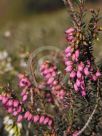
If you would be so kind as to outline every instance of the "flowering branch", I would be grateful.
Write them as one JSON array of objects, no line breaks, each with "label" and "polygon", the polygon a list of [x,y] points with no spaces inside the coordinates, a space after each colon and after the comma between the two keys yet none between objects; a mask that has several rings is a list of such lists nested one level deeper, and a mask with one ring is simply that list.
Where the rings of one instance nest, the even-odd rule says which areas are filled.
[{"label": "flowering branch", "polygon": [[[102,75],[99,69],[96,65],[93,53],[93,41],[96,40],[100,30],[98,26],[99,16],[99,12],[95,12],[94,10],[91,10],[92,16],[88,24],[87,24],[83,20],[84,9],[82,0],[80,0],[79,8],[79,12],[75,12],[72,0],[63,0],[66,6],[70,7],[73,19],[74,27],[68,28],[65,32],[66,36],[66,40],[68,44],[63,54],[65,64],[64,75],[59,71],[57,65],[52,62],[48,60],[44,61],[40,66],[40,70],[39,72],[41,76],[40,78],[42,84],[38,84],[35,76],[35,72],[33,70],[34,57],[36,53],[34,54],[32,53],[29,58],[29,70],[30,72],[28,76],[21,74],[18,75],[19,81],[19,87],[21,91],[21,100],[11,90],[13,89],[6,89],[0,96],[0,100],[2,104],[8,112],[17,118],[17,122],[21,122],[25,119],[28,123],[28,129],[26,132],[26,136],[30,135],[29,134],[29,128],[31,127],[31,123],[34,123],[36,125],[47,126],[48,129],[51,130],[52,135],[61,135],[61,136],[65,135],[78,136],[82,134],[89,125],[93,117],[96,112],[99,102],[100,98],[100,78]],[[73,123],[79,113],[74,112],[74,107],[76,108],[78,106],[77,103],[80,98],[85,98],[80,100],[90,99],[89,103],[91,104],[90,96],[97,94],[97,98],[96,103],[92,112],[82,129],[74,133],[73,132]],[[62,77],[65,77],[68,76],[65,83],[62,84],[63,80]],[[44,136],[46,136],[45,130],[43,130]],[[79,109],[84,107],[80,105]],[[30,79],[30,75],[32,78]],[[46,131],[47,133],[47,128]]]},{"label": "flowering branch", "polygon": [[91,121],[92,120],[94,115],[96,112],[99,102],[100,98],[99,94],[100,90],[99,81],[98,79],[97,86],[98,84],[97,89],[97,98],[96,103],[94,109],[89,118],[82,129],[77,133],[76,132],[76,136],[78,136],[82,134],[89,125]]}]

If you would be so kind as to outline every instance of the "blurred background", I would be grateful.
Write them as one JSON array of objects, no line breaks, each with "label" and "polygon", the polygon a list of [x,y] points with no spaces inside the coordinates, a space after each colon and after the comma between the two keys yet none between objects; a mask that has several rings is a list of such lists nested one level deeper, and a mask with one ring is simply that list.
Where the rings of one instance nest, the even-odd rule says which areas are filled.
[{"label": "blurred background", "polygon": [[[13,77],[17,72],[18,71],[23,71],[23,69],[25,69],[29,53],[36,49],[36,48],[44,46],[55,46],[59,48],[64,49],[64,48],[66,44],[64,32],[70,25],[72,25],[71,19],[68,12],[65,7],[62,0],[37,0],[39,1],[33,0],[0,0],[0,83],[11,82]],[[86,0],[86,8],[102,9],[102,0]],[[95,49],[96,61],[100,60],[101,57],[102,59],[102,51],[101,40],[100,40],[96,42],[96,43]],[[90,15],[86,17],[88,19]],[[102,11],[100,14],[101,15]]]}]

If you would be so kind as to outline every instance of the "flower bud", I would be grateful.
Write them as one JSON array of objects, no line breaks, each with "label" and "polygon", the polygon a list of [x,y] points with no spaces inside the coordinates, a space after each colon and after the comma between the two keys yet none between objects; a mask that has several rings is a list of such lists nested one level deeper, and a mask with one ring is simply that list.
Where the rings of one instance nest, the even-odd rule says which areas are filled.
[{"label": "flower bud", "polygon": [[76,84],[75,82],[74,87],[75,91],[78,92],[79,90],[77,85]]},{"label": "flower bud", "polygon": [[32,118],[34,119],[34,123],[37,123],[39,120],[39,115],[36,115]]},{"label": "flower bud", "polygon": [[75,70],[74,72],[73,70],[70,74],[70,78],[75,78],[76,74]]},{"label": "flower bud", "polygon": [[26,93],[23,97],[22,101],[25,102],[27,100],[28,96]]},{"label": "flower bud", "polygon": [[17,122],[19,123],[23,120],[23,116],[22,115],[18,115]]},{"label": "flower bud", "polygon": [[42,124],[45,118],[44,116],[41,116],[39,120],[39,123]]},{"label": "flower bud", "polygon": [[67,66],[67,68],[65,69],[67,72],[71,72],[73,68],[72,66]]},{"label": "flower bud", "polygon": [[13,102],[13,106],[16,107],[18,107],[19,103],[19,101],[18,100],[14,100]]},{"label": "flower bud", "polygon": [[77,71],[77,77],[80,78],[82,77],[82,75],[80,71]]},{"label": "flower bud", "polygon": [[47,117],[46,117],[43,124],[45,125],[49,122],[49,118]]},{"label": "flower bud", "polygon": [[84,74],[87,76],[90,74],[88,68],[86,66],[84,69]]},{"label": "flower bud", "polygon": [[95,75],[97,76],[95,77],[100,77],[101,75],[101,74],[98,70]]}]

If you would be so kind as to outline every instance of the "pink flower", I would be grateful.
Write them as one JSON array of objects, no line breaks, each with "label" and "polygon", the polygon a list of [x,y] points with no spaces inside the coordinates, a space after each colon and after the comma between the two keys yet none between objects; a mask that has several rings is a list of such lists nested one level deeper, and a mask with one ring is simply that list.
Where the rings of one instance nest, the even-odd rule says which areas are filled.
[{"label": "pink flower", "polygon": [[73,62],[71,61],[65,61],[65,63],[68,67],[68,65],[73,65]]},{"label": "pink flower", "polygon": [[56,72],[53,71],[51,74],[54,78],[56,76]]},{"label": "pink flower", "polygon": [[84,74],[87,76],[90,74],[88,68],[86,66],[84,69]]},{"label": "pink flower", "polygon": [[67,38],[68,42],[73,42],[74,41],[74,37],[70,35],[69,34]]},{"label": "pink flower", "polygon": [[22,92],[21,91],[21,96],[24,96],[27,92],[28,91],[24,88]]},{"label": "pink flower", "polygon": [[49,73],[49,72],[46,68],[43,72],[43,75],[45,75]]},{"label": "pink flower", "polygon": [[51,119],[48,121],[48,124],[51,128],[53,121]]},{"label": "pink flower", "polygon": [[72,55],[72,60],[75,61],[76,61],[76,57],[74,53]]},{"label": "pink flower", "polygon": [[54,80],[53,76],[52,78],[51,76],[47,82],[48,85],[52,84],[52,83]]},{"label": "pink flower", "polygon": [[72,48],[70,46],[66,48],[65,51],[66,54],[71,52]]},{"label": "pink flower", "polygon": [[46,117],[43,124],[45,125],[49,122],[49,118],[47,117]]},{"label": "pink flower", "polygon": [[72,55],[71,54],[70,52],[66,54],[67,59],[68,58]]},{"label": "pink flower", "polygon": [[53,85],[57,85],[58,83],[58,81],[56,80],[54,80]]},{"label": "pink flower", "polygon": [[44,76],[46,77],[44,78],[49,79],[51,76],[51,74],[48,74]]},{"label": "pink flower", "polygon": [[6,104],[8,102],[8,98],[4,96],[3,95],[2,102],[4,104]]},{"label": "pink flower", "polygon": [[22,110],[22,107],[20,105],[17,109],[17,111],[19,114]]},{"label": "pink flower", "polygon": [[72,26],[71,28],[69,28],[64,32],[67,34],[73,34],[71,33],[75,32],[75,30]]},{"label": "pink flower", "polygon": [[82,75],[80,71],[77,71],[77,77],[80,78],[82,77]]},{"label": "pink flower", "polygon": [[61,89],[63,90],[60,90],[57,94],[58,99],[63,99],[65,95],[65,90]]},{"label": "pink flower", "polygon": [[33,117],[31,113],[30,113],[27,119],[29,121],[31,121]]},{"label": "pink flower", "polygon": [[67,68],[65,69],[67,72],[71,72],[73,68],[72,66],[67,66]]},{"label": "pink flower", "polygon": [[76,84],[79,88],[81,84],[81,82],[79,80],[79,79],[76,80]]},{"label": "pink flower", "polygon": [[72,78],[75,78],[76,74],[75,70],[74,72],[73,70],[70,74],[71,79]]},{"label": "pink flower", "polygon": [[70,43],[74,42],[74,38],[75,40],[74,35],[75,29],[73,28],[69,28],[69,29],[65,31],[67,40],[69,41],[67,42],[72,42]]},{"label": "pink flower", "polygon": [[41,82],[38,86],[39,89],[44,89],[45,87],[45,83],[43,82]]},{"label": "pink flower", "polygon": [[13,112],[13,108],[11,107],[9,107],[7,111],[9,112],[7,113],[12,113]]},{"label": "pink flower", "polygon": [[14,100],[10,99],[7,104],[8,106],[12,106],[13,105],[13,101]]},{"label": "pink flower", "polygon": [[54,71],[53,68],[49,68],[49,72],[52,73]]},{"label": "pink flower", "polygon": [[34,119],[34,123],[37,123],[38,122],[40,117],[38,116],[40,115],[37,115],[33,117]]},{"label": "pink flower", "polygon": [[18,123],[22,121],[23,120],[23,116],[22,115],[18,115],[17,121]]},{"label": "pink flower", "polygon": [[29,87],[31,84],[29,80],[25,75],[21,74],[18,75],[19,79],[19,86],[22,87]]},{"label": "pink flower", "polygon": [[18,114],[17,110],[16,112],[15,110],[13,113],[13,116],[17,116]]},{"label": "pink flower", "polygon": [[76,84],[75,82],[74,87],[75,91],[78,92],[79,90],[77,85]]},{"label": "pink flower", "polygon": [[41,116],[39,122],[41,124],[42,124],[45,118],[44,116]]},{"label": "pink flower", "polygon": [[96,77],[100,77],[101,75],[101,74],[98,70],[96,73]]},{"label": "pink flower", "polygon": [[30,113],[31,112],[27,111],[24,116],[25,119],[27,119],[30,114]]},{"label": "pink flower", "polygon": [[18,100],[14,100],[13,102],[13,106],[16,107],[18,107],[19,103],[19,101]]},{"label": "pink flower", "polygon": [[83,97],[86,96],[86,91],[84,90],[82,90],[81,93]]},{"label": "pink flower", "polygon": [[83,71],[84,65],[82,62],[78,65],[78,71]]},{"label": "pink flower", "polygon": [[96,75],[93,75],[92,78],[93,81],[97,81],[97,79],[98,79]]},{"label": "pink flower", "polygon": [[28,96],[26,93],[23,97],[22,101],[25,102],[27,100]]},{"label": "pink flower", "polygon": [[79,50],[76,50],[75,53],[76,58],[79,58],[79,52],[80,54]]},{"label": "pink flower", "polygon": [[61,85],[57,85],[57,86],[53,88],[57,91],[59,91],[61,89]]},{"label": "pink flower", "polygon": [[78,131],[76,131],[71,135],[74,136],[78,136]]}]

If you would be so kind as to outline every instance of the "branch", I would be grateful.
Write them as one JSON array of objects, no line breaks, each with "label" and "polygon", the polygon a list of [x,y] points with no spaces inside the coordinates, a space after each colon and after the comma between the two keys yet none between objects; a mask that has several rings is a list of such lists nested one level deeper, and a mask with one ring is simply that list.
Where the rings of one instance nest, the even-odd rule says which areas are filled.
[{"label": "branch", "polygon": [[79,21],[75,13],[74,7],[71,0],[63,0],[64,3],[67,8],[69,4],[69,8],[70,7],[73,17],[73,18],[74,22],[73,20],[74,26],[80,27],[79,26]]},{"label": "branch", "polygon": [[94,115],[97,109],[99,103],[100,97],[99,98],[100,86],[100,81],[98,79],[97,84],[97,97],[96,104],[93,111],[90,116],[83,128],[75,135],[77,136],[81,135],[89,125],[89,124],[93,118]]},{"label": "branch", "polygon": [[98,104],[96,104],[94,109],[92,113],[84,126],[77,134],[76,136],[78,136],[84,132],[85,130],[89,125],[89,124],[91,121],[95,113],[98,106]]},{"label": "branch", "polygon": [[33,70],[33,51],[29,57],[29,62],[28,66],[29,70],[31,73],[32,78],[34,83],[34,85],[37,89],[38,84],[37,86],[37,83],[34,71]]}]

